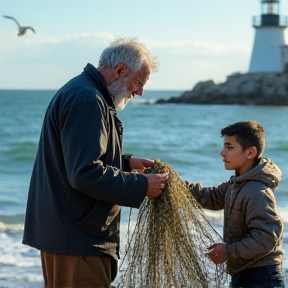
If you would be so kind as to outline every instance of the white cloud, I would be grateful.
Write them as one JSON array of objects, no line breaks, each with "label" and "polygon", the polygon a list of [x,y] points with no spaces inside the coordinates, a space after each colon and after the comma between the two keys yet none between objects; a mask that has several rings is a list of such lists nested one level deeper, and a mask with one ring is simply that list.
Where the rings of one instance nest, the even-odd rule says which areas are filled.
[{"label": "white cloud", "polygon": [[[97,33],[85,33],[78,35],[66,35],[59,37],[36,37],[33,35],[24,36],[20,37],[16,37],[14,32],[0,31],[1,35],[2,33],[1,42],[2,42],[0,48],[2,53],[8,50],[19,48],[20,49],[43,46],[48,45],[58,45],[67,43],[82,44],[94,46],[101,46],[105,47],[115,37],[110,33],[105,32]],[[178,41],[164,42],[152,40],[148,40],[144,42],[149,50],[162,51],[169,54],[190,56],[201,55],[208,55],[206,56],[215,55],[225,55],[237,53],[245,54],[249,52],[250,48],[241,44],[222,45],[203,41]]]},{"label": "white cloud", "polygon": [[200,55],[213,56],[226,55],[238,53],[245,54],[251,51],[248,47],[241,44],[222,45],[214,43],[207,42],[201,41],[185,41],[171,42],[167,42],[147,41],[147,47],[151,47],[151,49],[156,50],[163,50],[170,54],[179,55],[191,56]]},{"label": "white cloud", "polygon": [[64,35],[60,37],[47,37],[39,36],[32,34],[31,35],[19,36],[14,32],[9,32],[5,30],[0,29],[1,39],[1,45],[0,47],[4,46],[8,46],[21,45],[25,47],[29,47],[35,45],[55,44],[59,44],[71,41],[87,44],[88,43],[94,45],[106,45],[115,37],[111,34],[106,32],[96,33],[85,33],[78,35]]},{"label": "white cloud", "polygon": [[[56,88],[65,83],[69,78],[79,74],[88,61],[97,66],[99,57],[103,49],[114,39],[114,35],[105,32],[99,33],[86,33],[75,35],[67,35],[59,37],[43,37],[32,34],[20,37],[10,32],[0,30],[1,37],[0,48],[0,88],[36,88]],[[164,42],[153,40],[143,40],[147,47],[160,61],[160,70],[155,78],[156,82],[152,80],[149,84],[151,89],[159,88],[167,86],[167,89],[191,87],[194,82],[199,80],[199,77],[212,78],[214,72],[216,79],[223,79],[226,75],[235,71],[243,70],[243,59],[247,59],[250,52],[248,48],[242,45],[221,45],[217,43],[213,43],[201,41],[177,41]],[[174,71],[177,71],[177,78],[175,79]]]}]

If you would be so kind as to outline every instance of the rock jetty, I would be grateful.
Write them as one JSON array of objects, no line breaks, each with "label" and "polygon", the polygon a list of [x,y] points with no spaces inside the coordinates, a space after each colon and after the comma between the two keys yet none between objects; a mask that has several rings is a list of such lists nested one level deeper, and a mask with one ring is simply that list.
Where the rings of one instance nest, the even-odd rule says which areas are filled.
[{"label": "rock jetty", "polygon": [[232,104],[255,105],[288,105],[288,73],[280,73],[267,72],[263,73],[247,73],[243,74],[239,73],[235,73],[227,77],[226,83],[215,84],[213,80],[203,81],[196,84],[192,90],[186,91],[177,97],[172,97],[168,99],[161,99],[156,102],[157,104],[172,103],[209,104]]}]

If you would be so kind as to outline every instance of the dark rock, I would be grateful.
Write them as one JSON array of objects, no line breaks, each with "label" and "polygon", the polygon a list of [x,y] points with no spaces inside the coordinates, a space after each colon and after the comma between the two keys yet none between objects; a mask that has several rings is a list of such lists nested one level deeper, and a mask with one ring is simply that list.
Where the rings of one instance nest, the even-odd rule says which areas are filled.
[{"label": "dark rock", "polygon": [[216,84],[211,80],[198,82],[191,91],[186,91],[178,97],[172,97],[168,100],[160,99],[155,104],[176,103],[201,104],[232,104],[255,105],[288,105],[288,73],[278,73],[268,72],[266,73],[248,73],[244,74],[236,73],[229,75],[224,83]]}]

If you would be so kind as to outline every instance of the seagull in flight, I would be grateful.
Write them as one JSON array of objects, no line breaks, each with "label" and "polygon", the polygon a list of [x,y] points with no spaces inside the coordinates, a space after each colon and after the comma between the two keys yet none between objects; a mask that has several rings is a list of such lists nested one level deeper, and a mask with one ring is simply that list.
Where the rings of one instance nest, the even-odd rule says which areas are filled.
[{"label": "seagull in flight", "polygon": [[33,31],[35,34],[35,31],[33,27],[29,26],[21,26],[18,21],[14,18],[10,16],[2,16],[5,18],[11,19],[15,21],[18,26],[18,34],[16,35],[21,36],[22,36],[26,34],[26,30],[29,29]]}]

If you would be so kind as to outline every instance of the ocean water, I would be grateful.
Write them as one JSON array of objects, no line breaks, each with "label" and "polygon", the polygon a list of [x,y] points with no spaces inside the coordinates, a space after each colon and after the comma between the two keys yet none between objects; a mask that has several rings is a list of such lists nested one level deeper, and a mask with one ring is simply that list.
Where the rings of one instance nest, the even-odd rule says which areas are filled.
[{"label": "ocean water", "polygon": [[[220,129],[237,121],[248,120],[254,120],[260,122],[266,131],[266,149],[264,156],[273,159],[283,172],[283,178],[275,193],[279,210],[285,223],[284,240],[285,256],[284,267],[288,269],[287,254],[288,236],[287,231],[288,213],[288,107],[224,105],[179,105],[175,104],[153,105],[155,99],[166,98],[180,95],[181,91],[146,91],[143,96],[132,100],[123,111],[119,111],[118,115],[124,125],[124,152],[131,153],[136,157],[142,157],[163,160],[173,166],[183,180],[195,181],[200,182],[204,185],[217,185],[231,177],[232,172],[225,170],[219,154],[222,146],[222,140],[220,136]],[[0,90],[0,264],[0,288],[37,287],[43,287],[41,267],[38,251],[27,246],[21,244],[27,196],[31,172],[39,138],[41,126],[46,108],[55,91],[40,91]],[[127,227],[129,208],[123,208],[122,212],[121,239],[121,247],[125,247],[125,232]],[[222,212],[206,212],[221,234]],[[137,209],[132,217],[137,218]]]}]

